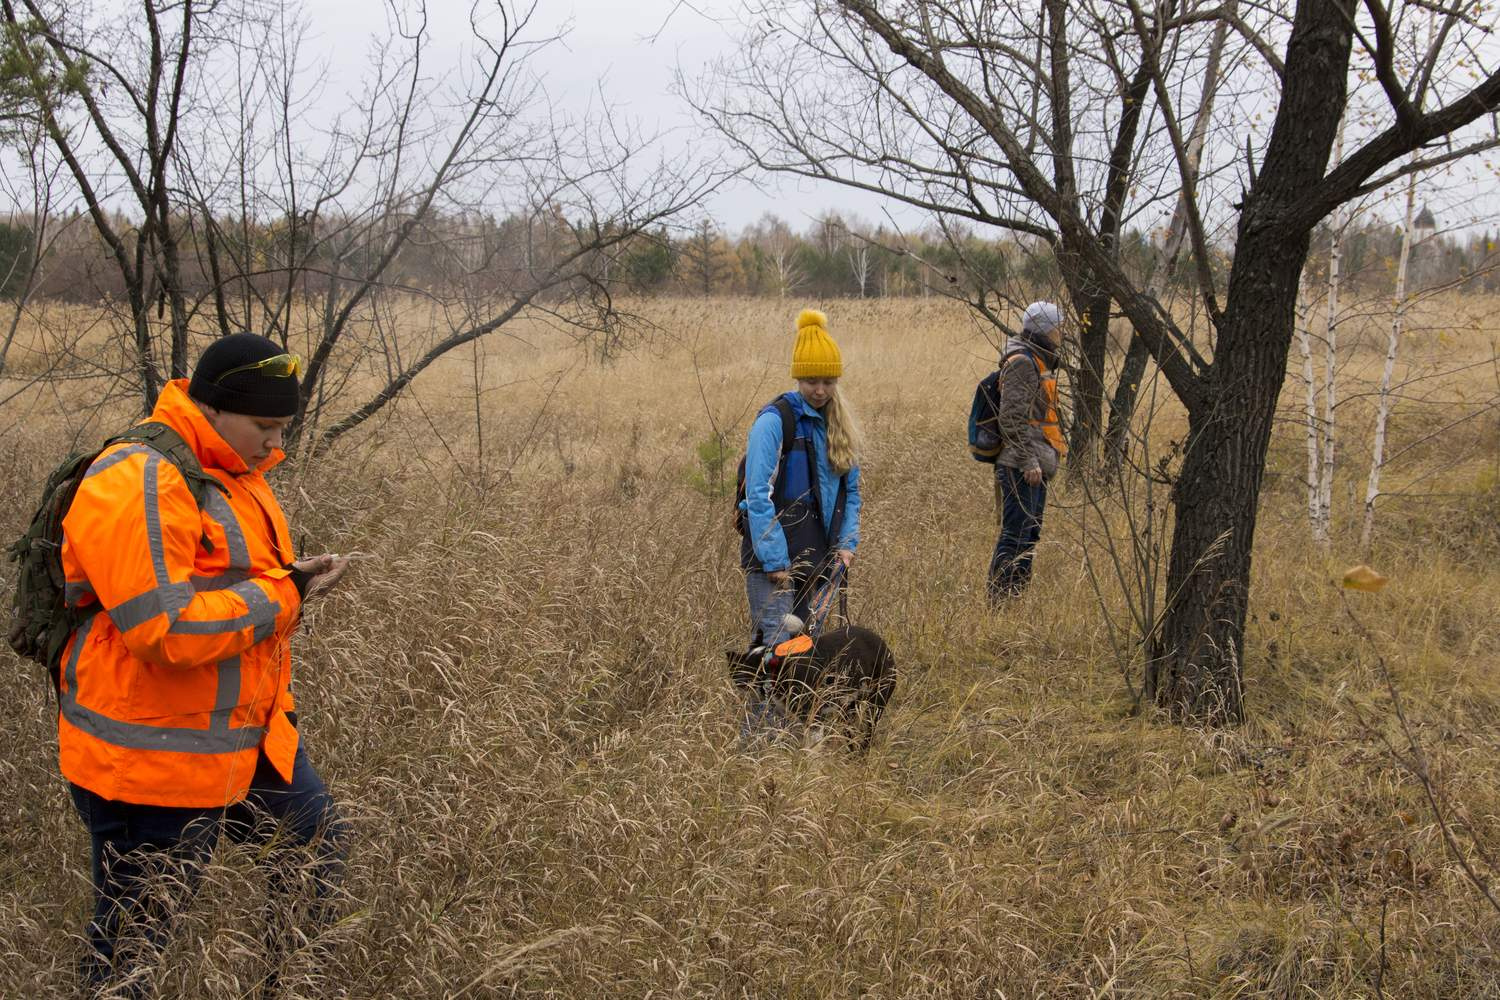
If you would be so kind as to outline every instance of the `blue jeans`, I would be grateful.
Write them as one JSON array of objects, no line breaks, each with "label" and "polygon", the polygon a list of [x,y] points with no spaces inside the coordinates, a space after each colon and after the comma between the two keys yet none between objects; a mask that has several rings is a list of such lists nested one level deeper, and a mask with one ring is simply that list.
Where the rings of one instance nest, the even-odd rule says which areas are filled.
[{"label": "blue jeans", "polygon": [[[120,983],[127,997],[150,997],[151,968],[169,933],[172,916],[195,894],[202,869],[223,833],[233,842],[269,845],[271,890],[280,902],[286,902],[298,874],[291,848],[310,848],[314,923],[326,918],[326,904],[341,880],[349,830],[299,742],[289,785],[262,755],[246,799],[229,807],[202,809],[142,805],[109,800],[75,784],[70,785],[73,802],[91,838],[91,867],[96,907],[87,929],[89,947],[80,968],[86,983],[96,991]],[[265,932],[274,962],[280,945],[291,937],[273,913]]]},{"label": "blue jeans", "polygon": [[[746,573],[746,586],[752,644],[774,646],[791,637],[783,624],[784,617],[794,610],[797,602],[795,586],[779,590],[764,573],[750,568]],[[742,742],[749,744],[757,734],[766,734],[774,740],[793,731],[796,727],[793,719],[786,715],[780,701],[758,688],[750,696],[741,732]],[[802,608],[805,622],[814,638],[823,631],[828,616],[812,621],[806,621],[808,614]],[[811,596],[807,603],[821,607],[824,601],[832,601],[838,593],[822,590]],[[833,586],[841,588],[844,584],[842,572],[835,574]]]},{"label": "blue jeans", "polygon": [[[763,572],[749,568],[746,572],[746,588],[750,627],[750,645],[775,645],[790,637],[783,625],[784,616],[792,611],[795,595],[791,588],[778,589]],[[741,743],[748,746],[759,735],[765,735],[774,741],[792,730],[792,721],[782,710],[779,702],[757,687],[750,694],[741,728]]]},{"label": "blue jeans", "polygon": [[755,644],[758,639],[761,644],[774,646],[789,637],[782,623],[785,616],[791,612],[794,604],[794,591],[790,589],[778,589],[765,573],[751,569],[746,571],[746,589],[749,612],[751,644]]},{"label": "blue jeans", "polygon": [[1039,540],[1046,497],[1046,480],[1035,486],[1027,484],[1023,471],[997,464],[995,472],[996,502],[1000,509],[1001,531],[994,550],[988,573],[988,593],[992,603],[1021,593],[1030,581],[1034,548]]},{"label": "blue jeans", "polygon": [[835,563],[832,570],[814,585],[801,590],[802,584],[795,582],[788,589],[778,589],[765,573],[752,569],[746,569],[746,589],[749,614],[751,645],[755,645],[758,637],[761,644],[773,646],[790,637],[783,624],[784,616],[795,611],[815,638],[822,633],[834,603],[840,599],[847,581],[847,576],[841,564]]}]

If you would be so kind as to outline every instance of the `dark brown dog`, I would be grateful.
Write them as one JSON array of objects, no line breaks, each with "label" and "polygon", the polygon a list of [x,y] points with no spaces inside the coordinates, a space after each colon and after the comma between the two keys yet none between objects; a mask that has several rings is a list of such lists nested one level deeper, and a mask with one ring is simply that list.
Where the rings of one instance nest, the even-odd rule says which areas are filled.
[{"label": "dark brown dog", "polygon": [[856,752],[865,752],[872,741],[875,728],[895,688],[895,658],[881,636],[858,625],[829,630],[811,641],[802,636],[773,648],[758,644],[747,652],[727,652],[733,684],[748,691],[759,690],[762,697],[776,700],[781,708],[815,738],[831,727],[845,729]]}]

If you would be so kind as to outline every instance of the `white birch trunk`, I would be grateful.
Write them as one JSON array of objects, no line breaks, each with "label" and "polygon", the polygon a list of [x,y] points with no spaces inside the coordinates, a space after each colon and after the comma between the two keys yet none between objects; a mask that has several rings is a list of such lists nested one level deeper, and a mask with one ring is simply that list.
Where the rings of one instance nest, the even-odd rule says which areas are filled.
[{"label": "white birch trunk", "polygon": [[865,298],[869,276],[869,257],[870,253],[868,244],[863,244],[857,247],[853,247],[848,250],[848,256],[853,276],[858,285],[860,298]]},{"label": "white birch trunk", "polygon": [[1305,392],[1305,407],[1304,411],[1307,443],[1307,474],[1306,479],[1309,519],[1313,537],[1318,539],[1319,513],[1319,432],[1317,424],[1317,384],[1315,379],[1311,340],[1308,324],[1309,309],[1305,297],[1305,290],[1300,284],[1296,306],[1296,331],[1303,360],[1303,377]]},{"label": "white birch trunk", "polygon": [[[1323,398],[1323,436],[1321,452],[1321,465],[1317,495],[1317,510],[1314,516],[1313,537],[1327,546],[1331,531],[1331,503],[1333,479],[1335,468],[1337,387],[1337,333],[1339,321],[1339,299],[1342,252],[1341,248],[1342,234],[1349,221],[1347,211],[1341,206],[1334,214],[1329,257]],[[1341,164],[1344,136],[1344,119],[1340,121],[1331,170]]]},{"label": "white birch trunk", "polygon": [[1394,313],[1377,404],[1372,460],[1365,494],[1363,526],[1360,545],[1363,556],[1367,562],[1370,554],[1376,500],[1380,494],[1379,487],[1384,461],[1385,441],[1391,405],[1391,386],[1407,304],[1406,287],[1415,199],[1415,172],[1408,177],[1404,218],[1404,225],[1394,297]]}]

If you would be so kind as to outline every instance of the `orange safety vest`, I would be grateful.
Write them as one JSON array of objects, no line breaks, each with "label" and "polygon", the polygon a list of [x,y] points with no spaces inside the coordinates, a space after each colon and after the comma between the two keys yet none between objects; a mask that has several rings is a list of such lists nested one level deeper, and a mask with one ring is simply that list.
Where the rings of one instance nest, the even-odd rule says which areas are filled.
[{"label": "orange safety vest", "polygon": [[1041,381],[1042,399],[1043,404],[1041,417],[1036,415],[1037,406],[1033,408],[1033,415],[1030,421],[1031,425],[1040,427],[1048,441],[1062,458],[1069,452],[1061,431],[1058,404],[1058,391],[1055,371],[1050,369],[1041,359],[1033,354]]},{"label": "orange safety vest", "polygon": [[64,520],[63,564],[69,604],[95,613],[78,628],[63,655],[59,694],[59,754],[63,776],[111,801],[189,808],[215,808],[244,798],[262,751],[284,779],[290,781],[298,736],[286,714],[291,711],[289,641],[302,603],[286,568],[294,557],[286,520],[263,474],[285,456],[279,450],[252,470],[214,429],[188,395],[186,378],[166,385],[150,419],[170,425],[195,452],[204,470],[226,488],[208,490],[202,511],[176,467],[145,445],[127,442],[106,449],[91,465]]}]

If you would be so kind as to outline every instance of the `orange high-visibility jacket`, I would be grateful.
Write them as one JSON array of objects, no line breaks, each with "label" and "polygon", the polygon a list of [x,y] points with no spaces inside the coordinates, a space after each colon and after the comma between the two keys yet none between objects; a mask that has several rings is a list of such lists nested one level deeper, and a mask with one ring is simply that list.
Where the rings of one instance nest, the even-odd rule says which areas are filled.
[{"label": "orange high-visibility jacket", "polygon": [[161,806],[209,808],[235,803],[246,795],[261,750],[288,781],[298,738],[285,713],[291,711],[289,638],[297,620],[301,600],[285,566],[294,558],[285,518],[263,474],[285,456],[279,451],[252,470],[214,429],[187,395],[187,379],[166,385],[150,419],[170,425],[194,451],[204,469],[227,488],[208,490],[201,513],[178,469],[153,450],[135,442],[111,446],[93,462],[64,520],[63,562],[69,604],[96,612],[78,628],[63,656],[59,700],[59,760],[64,777],[108,799]]}]

